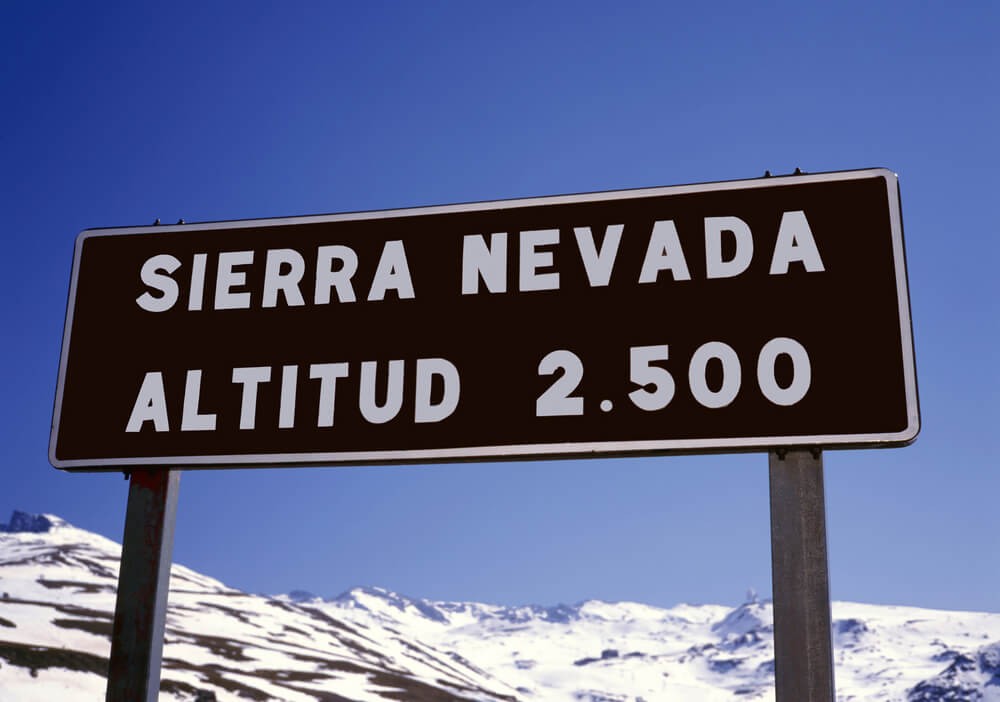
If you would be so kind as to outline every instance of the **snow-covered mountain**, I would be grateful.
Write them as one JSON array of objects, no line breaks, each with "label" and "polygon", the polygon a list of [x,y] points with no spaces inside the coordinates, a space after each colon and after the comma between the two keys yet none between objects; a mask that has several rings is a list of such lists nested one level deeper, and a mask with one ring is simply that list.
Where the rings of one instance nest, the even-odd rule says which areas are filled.
[{"label": "snow-covered mountain", "polygon": [[[516,699],[509,686],[450,652],[439,650],[375,622],[356,622],[335,616],[313,604],[246,594],[176,564],[172,567],[161,683],[161,700],[273,700],[333,702],[399,700],[438,702],[476,699],[491,702]],[[76,528],[51,515],[31,518],[17,513],[0,537],[0,702],[103,699],[121,546],[100,536]]]},{"label": "snow-covered mountain", "polygon": [[[771,604],[753,599],[735,608],[712,605],[679,605],[668,610],[635,603],[587,602],[572,606],[518,608],[412,600],[380,589],[359,589],[315,605],[331,615],[356,624],[375,621],[443,650],[460,651],[464,658],[516,688],[519,699],[561,702],[612,702],[774,700],[773,619]],[[837,602],[833,604],[836,678],[839,700],[895,700],[913,702],[936,700],[1000,701],[1000,615],[941,611]]]},{"label": "snow-covered mountain", "polygon": [[[243,593],[181,566],[173,565],[160,700],[295,700],[326,702],[401,700],[417,702],[614,702],[774,700],[773,627],[770,604],[752,599],[738,607],[681,605],[665,609],[634,603],[583,602],[575,605],[507,607],[487,604],[440,602],[410,598],[377,588],[355,589],[326,601],[303,591],[272,597]],[[0,702],[101,699],[104,689],[120,547],[110,540],[73,527],[55,516],[15,514],[9,525],[0,525]],[[959,701],[1000,702],[1000,614],[956,612],[836,602],[833,606],[838,700]]]}]

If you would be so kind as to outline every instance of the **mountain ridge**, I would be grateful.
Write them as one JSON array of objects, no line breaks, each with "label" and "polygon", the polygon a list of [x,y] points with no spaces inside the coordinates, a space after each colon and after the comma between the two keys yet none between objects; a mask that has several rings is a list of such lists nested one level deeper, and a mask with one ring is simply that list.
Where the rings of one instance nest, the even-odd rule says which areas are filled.
[{"label": "mountain ridge", "polygon": [[[675,699],[690,702],[774,699],[773,620],[770,602],[752,597],[738,606],[681,604],[669,609],[631,602],[581,601],[573,604],[508,606],[473,602],[445,602],[402,595],[382,587],[358,587],[325,599],[303,590],[275,596],[250,595],[212,578],[175,563],[172,570],[160,700],[257,700],[359,702],[410,700],[417,702],[644,702]],[[81,699],[103,695],[120,545],[74,526],[54,515],[16,514],[0,533],[0,688],[5,702],[31,702],[55,697]],[[1000,702],[1000,614],[944,611],[919,608],[834,602],[834,631],[838,700],[938,701]]]}]

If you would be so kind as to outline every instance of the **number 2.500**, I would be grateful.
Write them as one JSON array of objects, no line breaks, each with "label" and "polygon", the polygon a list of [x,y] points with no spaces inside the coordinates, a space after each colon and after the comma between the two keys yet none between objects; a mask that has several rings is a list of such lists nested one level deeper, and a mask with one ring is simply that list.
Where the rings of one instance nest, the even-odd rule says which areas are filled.
[{"label": "number 2.500", "polygon": [[[758,387],[765,398],[776,405],[789,406],[796,404],[807,394],[811,383],[811,366],[807,350],[796,340],[784,336],[767,341],[758,355],[756,373]],[[736,351],[728,344],[718,341],[710,341],[697,348],[688,365],[688,387],[697,402],[707,408],[725,408],[736,399],[742,387],[742,367]],[[665,408],[674,398],[676,387],[671,371],[658,364],[669,360],[669,345],[630,347],[629,379],[639,387],[627,395],[638,409],[653,411]],[[585,398],[574,394],[583,377],[584,369],[581,358],[569,350],[559,349],[549,353],[539,362],[538,375],[547,376],[564,371],[536,400],[536,416],[583,415]],[[776,363],[780,356],[788,356],[792,365],[791,382],[782,387],[776,376]],[[708,364],[714,360],[721,364],[721,385],[716,389],[710,388],[707,376]],[[603,401],[602,409],[610,408],[611,401]]]}]

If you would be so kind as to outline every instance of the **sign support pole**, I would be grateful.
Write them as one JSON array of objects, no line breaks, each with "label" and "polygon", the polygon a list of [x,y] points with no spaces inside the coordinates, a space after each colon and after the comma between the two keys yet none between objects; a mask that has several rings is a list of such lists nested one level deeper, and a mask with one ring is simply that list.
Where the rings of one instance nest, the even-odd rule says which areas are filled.
[{"label": "sign support pole", "polygon": [[781,451],[769,453],[772,569],[775,653],[776,702],[835,702],[831,629],[831,618],[825,516],[822,452],[817,450]]},{"label": "sign support pole", "polygon": [[168,591],[180,475],[178,470],[139,470],[131,473],[112,638],[106,702],[154,702],[158,699]]}]

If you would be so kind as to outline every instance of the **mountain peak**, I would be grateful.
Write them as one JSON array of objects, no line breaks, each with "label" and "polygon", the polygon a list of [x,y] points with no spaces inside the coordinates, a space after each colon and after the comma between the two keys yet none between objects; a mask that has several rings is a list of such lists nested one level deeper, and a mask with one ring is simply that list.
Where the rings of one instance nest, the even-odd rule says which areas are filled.
[{"label": "mountain peak", "polygon": [[742,637],[752,634],[760,635],[773,632],[773,610],[770,602],[751,601],[742,604],[734,609],[721,621],[713,625],[712,629],[723,638],[732,637]]},{"label": "mountain peak", "polygon": [[291,601],[298,604],[316,601],[321,601],[321,598],[312,592],[305,590],[292,590],[285,596]]},{"label": "mountain peak", "polygon": [[381,587],[369,587],[354,588],[335,597],[330,602],[338,606],[349,609],[357,609],[374,614],[378,611],[394,611],[400,613],[415,611],[421,616],[439,623],[445,623],[448,619],[433,603],[427,600],[407,597]]},{"label": "mountain peak", "polygon": [[47,533],[54,527],[67,525],[63,520],[53,515],[41,514],[32,514],[14,510],[8,524],[0,524],[0,533]]}]

